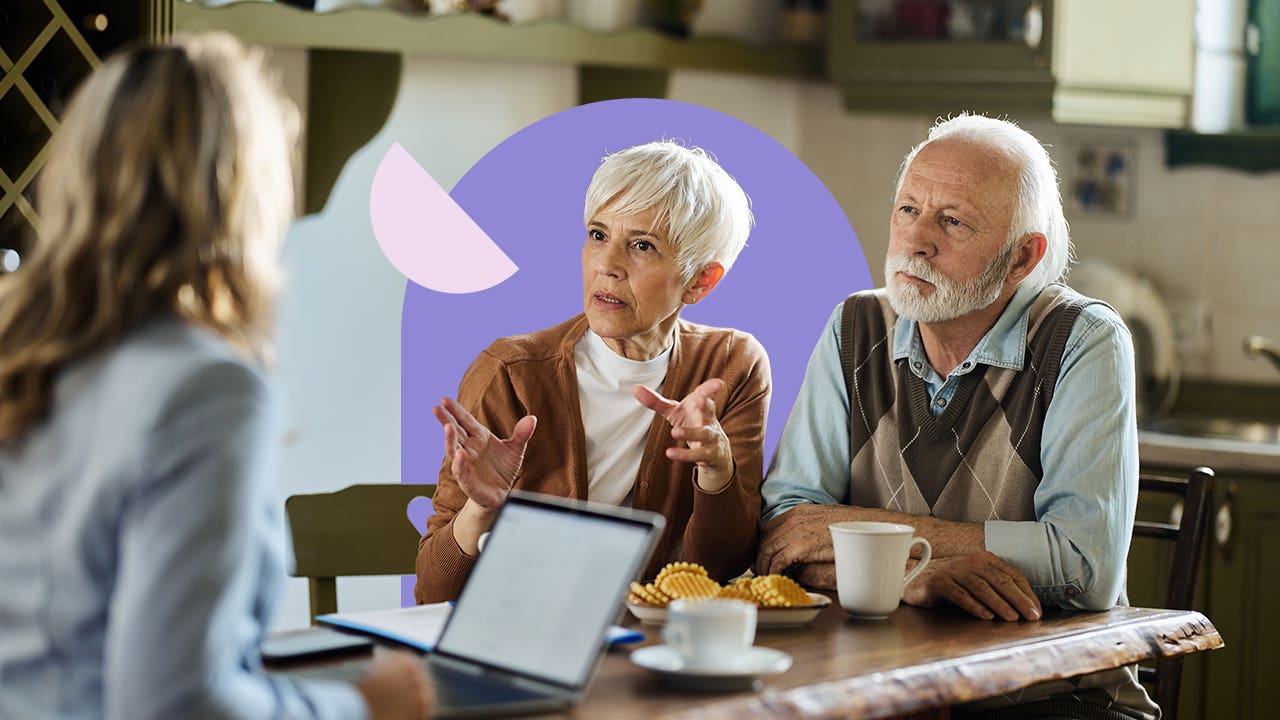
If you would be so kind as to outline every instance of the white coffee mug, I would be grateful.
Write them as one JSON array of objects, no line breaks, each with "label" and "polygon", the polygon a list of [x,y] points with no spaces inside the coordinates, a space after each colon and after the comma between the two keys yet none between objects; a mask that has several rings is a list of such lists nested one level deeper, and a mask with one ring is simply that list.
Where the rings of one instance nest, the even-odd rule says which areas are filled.
[{"label": "white coffee mug", "polygon": [[[852,615],[865,618],[885,618],[898,607],[903,588],[925,568],[931,556],[931,545],[922,537],[913,537],[914,527],[894,523],[852,521],[829,524],[834,550],[838,595],[842,607]],[[922,545],[922,554],[916,567],[909,573],[904,572],[911,548],[916,544]]]},{"label": "white coffee mug", "polygon": [[756,629],[757,611],[755,605],[741,600],[727,599],[693,600],[677,599],[668,605],[662,640],[681,656],[687,667],[694,669],[732,669],[744,660],[746,651],[752,646]]}]

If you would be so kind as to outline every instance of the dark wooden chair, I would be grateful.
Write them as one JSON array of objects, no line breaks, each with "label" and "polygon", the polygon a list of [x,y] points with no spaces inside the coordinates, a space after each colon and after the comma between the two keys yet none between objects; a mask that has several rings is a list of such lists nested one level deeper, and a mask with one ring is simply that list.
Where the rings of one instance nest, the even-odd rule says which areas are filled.
[{"label": "dark wooden chair", "polygon": [[420,534],[407,517],[407,507],[414,497],[433,497],[435,484],[357,484],[332,493],[296,495],[289,497],[285,504],[295,558],[291,575],[308,578],[311,621],[318,615],[337,611],[337,576],[413,575]]},{"label": "dark wooden chair", "polygon": [[[1187,478],[1144,472],[1139,475],[1139,496],[1161,493],[1179,497],[1183,508],[1177,523],[1135,520],[1134,537],[1168,541],[1174,544],[1172,563],[1165,605],[1169,609],[1191,610],[1197,575],[1208,525],[1215,472],[1205,466],[1192,471]],[[1176,720],[1183,657],[1159,659],[1153,667],[1143,666],[1139,668],[1139,678],[1154,690],[1154,699],[1161,706],[1164,720]]]}]

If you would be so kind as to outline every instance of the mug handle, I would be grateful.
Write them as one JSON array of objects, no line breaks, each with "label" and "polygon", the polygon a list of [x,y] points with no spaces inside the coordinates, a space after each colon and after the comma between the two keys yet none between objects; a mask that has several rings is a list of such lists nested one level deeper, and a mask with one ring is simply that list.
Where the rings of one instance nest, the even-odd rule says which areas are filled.
[{"label": "mug handle", "polygon": [[912,538],[911,545],[909,545],[909,556],[910,548],[917,544],[921,544],[923,548],[922,555],[918,563],[905,577],[902,584],[903,588],[919,575],[925,568],[931,558],[931,545],[925,538],[917,536]]}]

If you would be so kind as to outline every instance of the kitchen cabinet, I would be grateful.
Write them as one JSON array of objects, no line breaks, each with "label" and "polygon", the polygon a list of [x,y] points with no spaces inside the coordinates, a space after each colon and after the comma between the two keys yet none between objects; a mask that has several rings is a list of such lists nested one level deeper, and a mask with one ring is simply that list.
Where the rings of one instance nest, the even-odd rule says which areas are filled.
[{"label": "kitchen cabinet", "polygon": [[572,64],[578,69],[580,103],[623,97],[665,97],[669,71],[681,68],[788,77],[816,78],[823,73],[823,57],[820,49],[797,46],[759,47],[732,40],[708,38],[681,39],[643,28],[601,34],[558,20],[514,25],[476,14],[458,13],[440,16],[410,16],[386,9],[349,9],[319,14],[271,2],[234,2],[217,8],[180,0],[149,0],[170,5],[172,32],[225,31],[248,43],[280,47],[307,48],[309,57],[308,127],[304,189],[304,213],[321,211],[332,187],[351,153],[366,143],[382,126],[397,96],[403,54],[415,53],[481,60]]},{"label": "kitchen cabinet", "polygon": [[1247,127],[1221,133],[1199,133],[1188,131],[1169,131],[1166,135],[1166,163],[1171,167],[1183,165],[1206,164],[1254,172],[1264,172],[1280,169],[1280,0],[1248,0],[1248,23],[1243,40],[1247,57],[1246,110]]},{"label": "kitchen cabinet", "polygon": [[[1273,651],[1280,645],[1280,617],[1272,611],[1275,598],[1280,596],[1280,573],[1276,573],[1275,558],[1280,557],[1280,466],[1273,475],[1218,473],[1209,532],[1196,591],[1196,608],[1204,612],[1218,629],[1226,644],[1222,649],[1192,656],[1185,660],[1179,714],[1187,720],[1223,718],[1270,720],[1280,705],[1280,687],[1272,679],[1280,664]],[[1172,551],[1171,544],[1137,539],[1129,555],[1129,594],[1132,605],[1159,606],[1163,603]],[[1168,518],[1172,507],[1166,499],[1141,498],[1138,517],[1153,519]]]},{"label": "kitchen cabinet", "polygon": [[547,20],[514,25],[474,13],[457,13],[439,16],[412,16],[385,9],[349,9],[322,13],[299,10],[279,3],[243,1],[213,8],[180,0],[166,0],[172,3],[173,31],[222,30],[247,42],[274,46],[442,55],[457,58],[569,63],[582,66],[658,70],[685,68],[780,76],[817,77],[823,73],[821,50],[794,45],[762,47],[731,40],[710,38],[684,39],[641,28],[605,33],[594,32],[566,22]]},{"label": "kitchen cabinet", "polygon": [[1280,125],[1280,3],[1275,0],[1250,0],[1248,14],[1248,29],[1246,33],[1246,51],[1248,55],[1247,118],[1250,125]]},{"label": "kitchen cabinet", "polygon": [[944,116],[966,110],[1019,117],[1048,116],[1057,122],[1152,127],[1184,127],[1188,120],[1193,80],[1195,0],[838,0],[829,6],[828,67],[830,77],[844,86],[844,102],[849,109],[910,112]]},{"label": "kitchen cabinet", "polygon": [[1225,649],[1206,658],[1202,716],[1260,720],[1273,718],[1280,703],[1280,686],[1274,682],[1275,671],[1280,668],[1274,650],[1280,646],[1280,618],[1274,611],[1274,602],[1280,595],[1280,579],[1275,560],[1280,557],[1280,478],[1222,477],[1216,512],[1229,519],[1229,530],[1213,540],[1207,582],[1207,612],[1228,643]]}]

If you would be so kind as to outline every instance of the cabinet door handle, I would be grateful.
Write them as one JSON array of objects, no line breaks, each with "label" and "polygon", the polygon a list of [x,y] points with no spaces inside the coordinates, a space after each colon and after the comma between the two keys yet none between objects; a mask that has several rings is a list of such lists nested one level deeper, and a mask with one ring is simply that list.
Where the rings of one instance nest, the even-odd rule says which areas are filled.
[{"label": "cabinet door handle", "polygon": [[1024,41],[1028,48],[1034,52],[1039,51],[1042,43],[1044,26],[1043,21],[1043,10],[1041,1],[1031,2],[1026,11],[1024,26]]},{"label": "cabinet door handle", "polygon": [[1224,547],[1229,543],[1233,528],[1232,505],[1229,497],[1219,508],[1215,516],[1214,533],[1215,540],[1219,547]]}]

